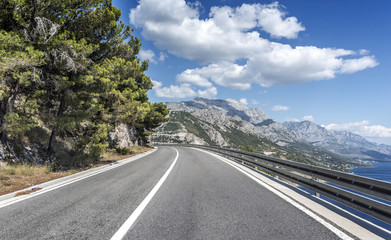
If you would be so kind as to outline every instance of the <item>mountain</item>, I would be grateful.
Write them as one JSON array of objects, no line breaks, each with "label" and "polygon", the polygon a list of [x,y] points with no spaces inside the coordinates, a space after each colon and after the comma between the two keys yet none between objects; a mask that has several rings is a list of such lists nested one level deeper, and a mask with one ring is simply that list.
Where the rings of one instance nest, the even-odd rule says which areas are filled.
[{"label": "mountain", "polygon": [[[226,132],[228,128],[238,130],[248,134],[252,134],[261,138],[265,138],[281,146],[285,146],[300,140],[297,135],[282,124],[274,121],[259,108],[248,108],[243,104],[232,99],[222,100],[199,98],[195,98],[194,100],[182,102],[172,102],[166,103],[169,109],[173,112],[188,112],[194,117],[204,122],[202,125],[210,134],[213,139],[216,140],[218,145],[225,146],[231,145],[226,141],[225,142],[219,133]],[[216,131],[212,134],[214,128]]]},{"label": "mountain", "polygon": [[234,100],[229,99],[225,100],[215,100],[199,98],[190,101],[174,102],[170,102],[166,103],[170,111],[171,120],[161,125],[151,137],[152,142],[157,143],[181,143],[204,144],[238,148],[241,146],[248,146],[264,154],[286,159],[294,160],[339,169],[343,169],[355,165],[352,161],[339,155],[310,144],[302,140],[300,136],[283,124],[277,122],[272,119],[259,108],[248,108],[243,104]]},{"label": "mountain", "polygon": [[284,125],[294,132],[298,137],[314,146],[321,147],[327,150],[355,159],[376,160],[376,161],[387,160],[391,160],[391,146],[383,145],[378,145],[367,140],[359,135],[344,131],[329,131],[323,127],[309,121],[305,121],[301,122],[285,122]]},{"label": "mountain", "polygon": [[237,116],[243,120],[255,124],[261,123],[265,120],[269,119],[269,116],[263,112],[260,108],[254,108],[252,109],[248,108],[243,104],[235,100],[229,99],[224,100],[216,99],[195,98],[195,99],[191,101],[181,102],[172,102],[166,103],[168,107],[172,110],[177,111],[205,110],[215,110],[223,113],[228,116]]}]

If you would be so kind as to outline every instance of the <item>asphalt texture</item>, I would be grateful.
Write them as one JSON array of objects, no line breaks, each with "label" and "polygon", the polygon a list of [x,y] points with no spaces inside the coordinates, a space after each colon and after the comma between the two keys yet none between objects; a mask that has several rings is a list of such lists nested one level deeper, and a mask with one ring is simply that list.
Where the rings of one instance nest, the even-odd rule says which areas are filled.
[{"label": "asphalt texture", "polygon": [[[274,239],[339,239],[335,234],[313,219],[232,167],[208,154],[197,150],[186,148],[178,148],[179,158],[171,173],[153,198],[127,233],[123,239]],[[0,239],[110,239],[148,194],[167,170],[176,157],[176,151],[169,147],[161,147],[155,152],[138,160],[108,171],[0,209]]]},{"label": "asphalt texture", "polygon": [[186,148],[178,148],[180,154],[177,164],[163,185],[141,215],[138,220],[128,232],[124,239],[265,239],[269,240],[276,239],[328,239],[339,239],[335,234],[313,219],[246,176],[227,164],[203,152]]},{"label": "asphalt texture", "polygon": [[171,148],[164,148],[138,160],[60,188],[14,204],[5,207],[0,209],[0,239],[100,239],[110,239],[132,213],[160,179],[172,163],[176,155],[176,151]]}]

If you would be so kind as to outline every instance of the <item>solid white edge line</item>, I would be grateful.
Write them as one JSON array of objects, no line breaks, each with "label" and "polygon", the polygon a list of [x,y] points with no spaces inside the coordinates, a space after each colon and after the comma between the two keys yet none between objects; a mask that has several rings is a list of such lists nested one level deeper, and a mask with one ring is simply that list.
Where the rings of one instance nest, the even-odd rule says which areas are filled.
[{"label": "solid white edge line", "polygon": [[170,173],[176,163],[179,156],[179,153],[177,149],[173,148],[176,152],[177,154],[175,159],[169,168],[159,181],[155,186],[149,193],[141,203],[133,212],[130,216],[125,222],[113,236],[110,240],[121,240],[132,226],[145,208],[152,199],[156,193],[160,188]]},{"label": "solid white edge line", "polygon": [[[4,199],[0,206],[0,209],[13,204],[23,201],[28,199],[51,191],[62,187],[82,180],[96,175],[105,172],[123,165],[126,164],[130,163],[150,154],[156,151],[151,151],[150,153],[146,154],[141,154],[137,156],[132,157],[128,162],[116,165],[107,165],[107,168],[100,169],[82,176],[79,176],[73,179],[67,180],[64,182],[55,184],[54,186],[46,188],[47,189],[44,188],[41,190],[27,195],[21,196],[21,198],[5,200]],[[124,159],[127,160],[129,159]]]},{"label": "solid white edge line", "polygon": [[260,180],[254,176],[241,169],[230,162],[226,159],[220,156],[212,154],[212,153],[198,149],[197,150],[205,152],[230,165],[231,166],[244,174],[248,177],[264,187],[280,197],[297,208],[311,217],[327,228],[339,237],[344,240],[353,240],[353,238],[352,238],[320,217],[313,212],[307,208],[299,204],[295,201],[289,197]]}]

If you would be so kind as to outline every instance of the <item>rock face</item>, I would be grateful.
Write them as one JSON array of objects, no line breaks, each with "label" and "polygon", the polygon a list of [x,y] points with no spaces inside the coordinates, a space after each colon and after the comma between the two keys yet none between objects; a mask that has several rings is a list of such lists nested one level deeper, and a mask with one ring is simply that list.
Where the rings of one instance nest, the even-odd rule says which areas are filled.
[{"label": "rock face", "polygon": [[243,136],[250,135],[266,139],[281,146],[285,146],[300,140],[292,131],[282,124],[274,121],[259,108],[248,108],[243,104],[232,99],[222,100],[213,100],[201,98],[197,98],[192,101],[166,103],[171,112],[171,121],[162,125],[157,129],[157,133],[152,136],[152,140],[156,142],[163,141],[167,141],[195,143],[199,143],[203,142],[223,146],[229,146],[233,144],[232,138],[235,133]]},{"label": "rock face", "polygon": [[391,161],[391,156],[386,156],[391,154],[391,147],[386,145],[379,145],[370,142],[364,138],[356,134],[344,131],[330,131],[314,123],[307,121],[301,122],[285,122],[284,125],[294,132],[304,141],[306,141],[314,146],[318,146],[326,149],[330,151],[354,158],[374,159],[379,160],[386,160],[388,157]]},{"label": "rock face", "polygon": [[117,146],[122,148],[132,146],[142,145],[139,140],[139,133],[135,130],[124,124],[121,124],[115,128],[114,132],[109,133],[110,139],[110,144]]},{"label": "rock face", "polygon": [[194,144],[213,145],[238,148],[243,147],[249,147],[261,153],[275,157],[292,160],[305,163],[314,164],[339,170],[345,169],[355,166],[351,160],[330,152],[311,145],[305,142],[295,133],[286,126],[273,120],[259,108],[252,109],[234,100],[213,100],[197,98],[192,101],[166,103],[170,111],[171,120],[163,124],[155,130],[155,132],[151,137],[151,142],[155,144],[160,143],[187,143]]},{"label": "rock face", "polygon": [[348,168],[357,163],[361,163],[366,160],[391,160],[391,146],[374,144],[356,134],[338,131],[330,131],[309,121],[280,123],[273,120],[259,108],[248,108],[243,104],[231,99],[226,100],[197,98],[191,101],[175,102],[166,103],[170,111],[171,120],[161,125],[151,137],[152,143],[182,143],[215,145],[229,147],[250,146],[265,154],[269,153],[276,157],[285,158],[293,160],[310,159],[321,163],[328,167],[339,167]]},{"label": "rock face", "polygon": [[243,104],[234,100],[230,99],[225,100],[215,99],[196,98],[192,101],[178,102],[172,102],[166,103],[169,108],[173,111],[183,111],[206,110],[216,110],[217,112],[221,112],[228,116],[236,116],[243,120],[251,123],[256,124],[260,123],[269,118],[269,116],[263,112],[260,108],[254,108],[252,109],[248,108]]}]

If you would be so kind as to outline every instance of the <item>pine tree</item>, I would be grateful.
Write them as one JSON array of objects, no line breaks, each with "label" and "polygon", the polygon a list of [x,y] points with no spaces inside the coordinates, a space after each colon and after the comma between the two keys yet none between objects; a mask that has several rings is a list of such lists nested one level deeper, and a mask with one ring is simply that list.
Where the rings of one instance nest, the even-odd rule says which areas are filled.
[{"label": "pine tree", "polygon": [[167,111],[162,104],[151,104],[146,93],[153,87],[149,77],[144,74],[149,65],[137,57],[141,44],[140,40],[132,35],[132,29],[119,20],[122,12],[113,6],[110,0],[3,0],[0,4],[0,28],[1,32],[0,61],[0,79],[2,84],[0,88],[0,117],[2,141],[7,141],[7,135],[15,137],[40,124],[50,129],[50,139],[48,139],[47,154],[50,159],[55,159],[58,140],[65,139],[73,143],[69,152],[74,158],[96,160],[107,146],[108,131],[112,130],[117,124],[123,123],[133,127],[143,134],[166,119]]}]

